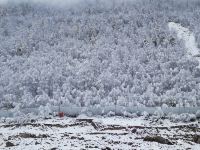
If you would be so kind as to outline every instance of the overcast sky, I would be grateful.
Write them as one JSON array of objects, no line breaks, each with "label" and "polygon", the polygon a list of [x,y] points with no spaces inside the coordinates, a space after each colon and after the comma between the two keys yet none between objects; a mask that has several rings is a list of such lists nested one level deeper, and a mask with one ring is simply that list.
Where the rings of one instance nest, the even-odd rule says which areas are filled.
[{"label": "overcast sky", "polygon": [[23,1],[28,2],[36,2],[36,3],[40,2],[50,4],[60,5],[64,5],[65,4],[66,5],[75,4],[80,1],[82,0],[0,0],[0,4],[5,4],[9,2],[10,3],[12,3],[25,2]]}]

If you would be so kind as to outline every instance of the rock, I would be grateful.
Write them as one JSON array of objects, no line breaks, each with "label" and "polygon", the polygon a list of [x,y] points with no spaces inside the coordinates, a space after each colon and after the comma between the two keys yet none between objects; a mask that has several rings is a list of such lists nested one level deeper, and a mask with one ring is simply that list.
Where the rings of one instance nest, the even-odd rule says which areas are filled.
[{"label": "rock", "polygon": [[193,138],[193,142],[196,142],[194,143],[200,144],[200,135],[194,135]]},{"label": "rock", "polygon": [[36,138],[36,135],[35,134],[25,133],[21,133],[20,132],[19,137],[24,138]]},{"label": "rock", "polygon": [[101,149],[103,150],[111,150],[111,148],[107,147],[105,148]]},{"label": "rock", "polygon": [[134,133],[136,133],[137,129],[134,128],[131,132]]},{"label": "rock", "polygon": [[77,139],[77,137],[73,136],[71,136],[71,139]]},{"label": "rock", "polygon": [[37,140],[35,143],[35,145],[41,144],[41,142],[40,144]]},{"label": "rock", "polygon": [[14,144],[8,141],[6,143],[6,147],[11,147],[16,146]]},{"label": "rock", "polygon": [[164,138],[160,136],[156,136],[150,137],[152,136],[146,136],[144,139],[144,141],[155,142],[159,142],[157,143],[164,144],[173,145],[173,143],[169,141],[169,140]]},{"label": "rock", "polygon": [[49,136],[45,134],[39,134],[38,138],[48,138]]},{"label": "rock", "polygon": [[78,140],[85,140],[83,139],[85,138],[82,137],[78,138]]},{"label": "rock", "polygon": [[31,123],[35,123],[37,121],[35,119],[31,119],[30,121]]},{"label": "rock", "polygon": [[23,138],[45,138],[50,137],[48,135],[44,134],[39,134],[37,137],[35,134],[25,133],[21,133],[17,136]]}]

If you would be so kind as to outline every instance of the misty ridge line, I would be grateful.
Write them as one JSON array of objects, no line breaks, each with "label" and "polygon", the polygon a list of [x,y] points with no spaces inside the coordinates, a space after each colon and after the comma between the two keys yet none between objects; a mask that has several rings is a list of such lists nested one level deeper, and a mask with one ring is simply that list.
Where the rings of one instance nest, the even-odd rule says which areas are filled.
[{"label": "misty ridge line", "polygon": [[6,5],[10,4],[9,5],[13,4],[28,3],[39,4],[37,3],[51,5],[55,6],[72,5],[79,3],[84,0],[0,0],[0,5]]},{"label": "misty ridge line", "polygon": [[136,0],[0,0],[0,5],[8,5],[24,3],[25,3],[42,4],[56,6],[71,6],[79,4],[94,4],[103,3],[107,5],[112,5],[117,3],[121,3],[130,1],[131,2]]}]

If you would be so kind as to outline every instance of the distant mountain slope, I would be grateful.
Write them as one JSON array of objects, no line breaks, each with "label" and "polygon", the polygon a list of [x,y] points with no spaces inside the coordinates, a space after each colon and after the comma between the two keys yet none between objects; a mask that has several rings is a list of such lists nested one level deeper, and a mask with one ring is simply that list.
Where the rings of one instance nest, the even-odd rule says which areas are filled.
[{"label": "distant mountain slope", "polygon": [[103,1],[84,1],[69,7],[60,7],[34,3],[28,3],[8,4],[0,6],[0,106],[3,107],[38,107],[41,105],[57,105],[61,101],[66,104],[74,104],[78,106],[110,105],[131,106],[143,105],[146,106],[159,106],[166,105],[171,107],[180,106],[200,106],[200,71],[198,67],[199,64],[197,60],[188,58],[186,49],[183,41],[178,39],[176,34],[172,32],[168,29],[168,22],[176,22],[187,28],[196,35],[197,44],[200,40],[200,2],[197,0],[192,0],[188,5],[187,0],[168,0],[114,1]]}]

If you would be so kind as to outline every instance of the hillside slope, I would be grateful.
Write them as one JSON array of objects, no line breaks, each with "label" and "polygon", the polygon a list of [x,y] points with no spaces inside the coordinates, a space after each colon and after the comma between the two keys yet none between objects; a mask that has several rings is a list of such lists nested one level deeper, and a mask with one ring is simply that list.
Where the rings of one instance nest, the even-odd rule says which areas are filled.
[{"label": "hillside slope", "polygon": [[171,107],[186,106],[200,106],[200,75],[199,62],[195,59],[189,58],[187,52],[184,42],[177,37],[176,33],[170,31],[168,27],[168,22],[177,22],[194,33],[198,45],[200,36],[200,2],[197,0],[193,0],[187,5],[187,0],[182,0],[178,1],[174,0],[166,1],[165,0],[119,1],[106,2],[105,0],[95,2],[89,1],[84,1],[69,7],[54,6],[45,4],[33,3],[24,3],[0,5],[0,107],[14,108],[31,107],[38,107],[41,105],[57,105],[61,101],[66,105],[74,105],[83,107],[92,106],[100,106],[102,107],[110,105],[131,106],[161,106],[163,105]]}]

